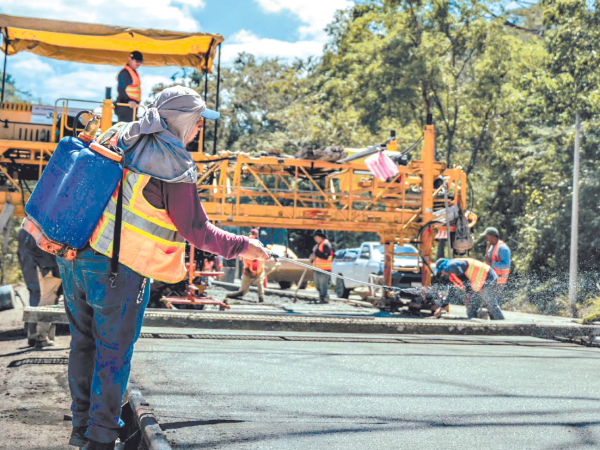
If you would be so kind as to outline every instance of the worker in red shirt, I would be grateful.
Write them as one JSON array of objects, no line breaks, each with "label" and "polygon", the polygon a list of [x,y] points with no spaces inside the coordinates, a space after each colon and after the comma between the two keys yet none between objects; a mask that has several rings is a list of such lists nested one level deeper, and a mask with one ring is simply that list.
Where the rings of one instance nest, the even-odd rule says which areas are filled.
[{"label": "worker in red shirt", "polygon": [[143,56],[141,52],[137,51],[133,51],[130,55],[128,62],[125,66],[119,73],[117,78],[118,82],[117,91],[118,89],[118,95],[115,108],[116,113],[120,122],[131,122],[135,120],[135,112],[141,101],[141,81],[137,71],[143,62]]},{"label": "worker in red shirt", "polygon": [[[243,263],[243,271],[241,279],[241,286],[239,290],[233,293],[227,294],[227,298],[237,298],[245,296],[252,285],[256,284],[260,303],[264,302],[264,296],[265,274],[264,266],[265,262],[264,260],[251,259],[243,257],[241,259]],[[259,234],[257,229],[252,229],[249,235],[249,239],[258,239]]]}]

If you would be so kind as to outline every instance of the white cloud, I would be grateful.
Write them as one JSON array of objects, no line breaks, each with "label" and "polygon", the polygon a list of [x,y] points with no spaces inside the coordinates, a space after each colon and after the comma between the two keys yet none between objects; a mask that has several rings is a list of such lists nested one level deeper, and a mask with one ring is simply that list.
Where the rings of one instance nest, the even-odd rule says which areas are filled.
[{"label": "white cloud", "polygon": [[[72,66],[74,70],[69,70],[62,73],[54,69],[61,67],[48,65],[43,58],[27,53],[20,53],[9,58],[7,72],[14,76],[18,88],[23,91],[30,92],[32,100],[41,99],[43,104],[53,105],[57,98],[72,98],[99,101],[104,99],[106,87],[112,87],[112,98],[116,99],[116,78],[120,68],[100,65],[77,64]],[[173,80],[163,72],[171,72],[175,68],[147,68],[141,67],[140,72],[142,87],[143,102],[149,97],[153,86],[159,83],[171,84]]]},{"label": "white cloud", "polygon": [[50,19],[123,26],[127,26],[139,28],[154,28],[178,31],[199,31],[201,25],[192,17],[191,8],[201,8],[205,6],[205,0],[50,0],[2,0],[0,12],[12,15]]},{"label": "white cloud", "polygon": [[326,41],[327,37],[324,29],[332,20],[336,11],[342,9],[352,6],[354,2],[350,0],[254,0],[266,11],[272,13],[279,13],[285,11],[289,11],[298,17],[304,24],[298,30],[302,38],[311,37],[322,42]]},{"label": "white cloud", "polygon": [[15,61],[10,57],[11,69],[14,72],[23,72],[31,74],[35,74],[35,76],[38,76],[54,72],[52,68],[49,64],[45,62],[39,57],[32,55],[28,58],[23,58],[22,56],[19,60]]},{"label": "white cloud", "polygon": [[320,41],[308,40],[292,42],[257,37],[254,33],[246,30],[241,30],[223,43],[222,61],[226,64],[232,62],[239,53],[243,52],[250,53],[259,57],[277,57],[289,59],[302,58],[321,54],[323,45]]}]

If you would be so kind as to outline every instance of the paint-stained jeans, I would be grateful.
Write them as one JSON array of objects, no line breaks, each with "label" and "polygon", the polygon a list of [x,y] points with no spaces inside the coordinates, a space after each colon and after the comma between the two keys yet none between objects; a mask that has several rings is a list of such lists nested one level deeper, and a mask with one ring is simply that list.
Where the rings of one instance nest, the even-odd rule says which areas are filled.
[{"label": "paint-stained jeans", "polygon": [[477,317],[478,311],[481,305],[482,299],[486,306],[491,320],[504,320],[504,316],[501,310],[498,302],[499,298],[500,288],[495,282],[493,283],[486,282],[483,289],[479,292],[472,294],[467,309],[467,314],[469,319]]},{"label": "paint-stained jeans", "polygon": [[331,276],[313,270],[314,282],[319,294],[320,301],[328,301],[329,299],[328,289],[331,282]]},{"label": "paint-stained jeans", "polygon": [[116,440],[123,423],[120,418],[122,402],[129,378],[133,348],[141,329],[145,309],[149,299],[150,283],[146,283],[143,294],[141,288],[145,277],[120,264],[119,273],[113,288],[110,279],[110,259],[90,250],[80,251],[76,260],[70,261],[58,258],[65,298],[65,304],[71,332],[71,347],[68,370],[69,385],[72,398],[73,426],[88,426],[87,437],[94,441],[107,443]]}]

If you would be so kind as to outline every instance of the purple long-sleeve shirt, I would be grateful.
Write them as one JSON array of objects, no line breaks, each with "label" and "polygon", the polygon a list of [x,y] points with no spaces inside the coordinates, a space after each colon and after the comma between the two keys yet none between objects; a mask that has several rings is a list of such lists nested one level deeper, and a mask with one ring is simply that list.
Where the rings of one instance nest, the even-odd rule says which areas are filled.
[{"label": "purple long-sleeve shirt", "polygon": [[196,185],[191,183],[168,183],[152,177],[143,190],[144,198],[154,207],[158,209],[165,209],[180,234],[193,245],[202,250],[222,256],[227,259],[234,259],[247,249],[249,242],[248,238],[224,231],[211,224],[198,196]]}]

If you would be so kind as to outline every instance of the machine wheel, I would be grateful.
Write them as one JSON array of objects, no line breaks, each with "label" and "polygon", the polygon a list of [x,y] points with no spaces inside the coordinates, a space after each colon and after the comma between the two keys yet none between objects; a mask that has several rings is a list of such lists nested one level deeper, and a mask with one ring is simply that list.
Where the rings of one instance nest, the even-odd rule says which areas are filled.
[{"label": "machine wheel", "polygon": [[337,278],[336,283],[335,290],[336,294],[339,298],[343,298],[346,299],[349,297],[351,290],[346,288],[343,279]]},{"label": "machine wheel", "polygon": [[291,286],[291,282],[287,281],[279,281],[279,285],[282,290],[289,289]]}]

